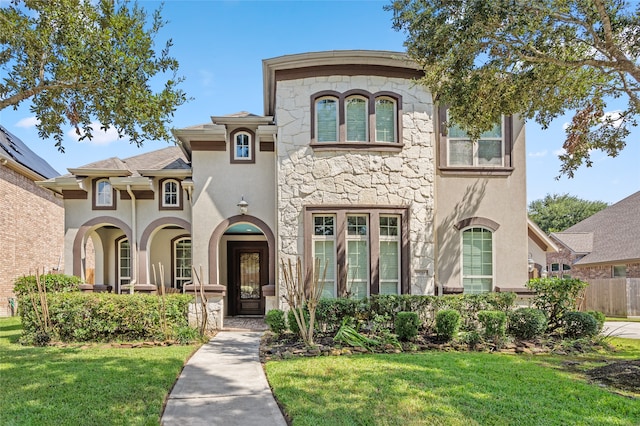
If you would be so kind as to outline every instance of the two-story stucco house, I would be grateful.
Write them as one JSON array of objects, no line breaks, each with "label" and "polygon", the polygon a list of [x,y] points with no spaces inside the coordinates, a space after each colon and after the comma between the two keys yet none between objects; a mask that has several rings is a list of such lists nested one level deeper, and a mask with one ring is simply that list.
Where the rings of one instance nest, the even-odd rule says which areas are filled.
[{"label": "two-story stucco house", "polygon": [[85,247],[90,239],[95,247],[95,283],[111,285],[120,293],[132,283],[142,290],[146,284],[160,284],[160,264],[164,269],[164,285],[180,289],[193,279],[206,284],[209,291],[222,295],[226,315],[259,314],[284,304],[279,268],[281,261],[301,257],[308,277],[315,257],[329,264],[322,291],[328,297],[405,293],[490,292],[502,287],[522,288],[528,278],[528,225],[526,211],[525,144],[523,122],[513,117],[506,117],[478,141],[471,141],[461,129],[447,127],[447,111],[435,103],[430,93],[416,82],[423,72],[402,53],[379,51],[333,51],[283,56],[263,61],[264,91],[264,116],[243,113],[211,117],[211,123],[174,130],[177,146],[126,159],[114,158],[70,170],[69,174],[42,183],[64,195],[66,213],[65,272],[84,277]]}]

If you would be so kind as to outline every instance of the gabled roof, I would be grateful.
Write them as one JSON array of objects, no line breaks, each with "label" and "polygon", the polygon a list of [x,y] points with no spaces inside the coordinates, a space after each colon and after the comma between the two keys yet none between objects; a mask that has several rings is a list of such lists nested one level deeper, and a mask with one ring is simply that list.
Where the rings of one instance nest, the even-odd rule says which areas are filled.
[{"label": "gabled roof", "polygon": [[[589,253],[575,264],[580,265],[598,263],[620,262],[640,259],[640,190],[626,198],[606,208],[562,232],[553,235],[561,241],[568,241],[576,247],[568,246],[577,253]],[[591,247],[588,245],[591,237]]]},{"label": "gabled roof", "polygon": [[5,156],[13,160],[43,178],[50,178],[60,175],[57,171],[42,158],[29,149],[27,145],[0,124],[0,156]]}]

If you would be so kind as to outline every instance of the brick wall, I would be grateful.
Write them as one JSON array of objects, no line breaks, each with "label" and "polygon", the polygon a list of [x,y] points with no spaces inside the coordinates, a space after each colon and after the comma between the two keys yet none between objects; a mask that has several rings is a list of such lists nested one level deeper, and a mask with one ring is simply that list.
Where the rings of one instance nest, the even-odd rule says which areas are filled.
[{"label": "brick wall", "polygon": [[0,212],[0,247],[2,260],[0,264],[0,316],[10,316],[9,298],[13,298],[13,283],[17,277],[34,272],[36,268],[47,271],[64,265],[63,253],[64,231],[64,212],[62,200],[56,197],[48,190],[38,187],[28,178],[5,166],[0,166],[0,198],[2,205]]},{"label": "brick wall", "polygon": [[[579,278],[585,281],[589,281],[591,279],[599,279],[612,278],[612,270],[613,264],[606,264],[608,265],[588,266],[583,267],[579,266],[575,266],[573,270],[572,276]],[[626,278],[640,278],[640,263],[628,263],[626,266]]]}]

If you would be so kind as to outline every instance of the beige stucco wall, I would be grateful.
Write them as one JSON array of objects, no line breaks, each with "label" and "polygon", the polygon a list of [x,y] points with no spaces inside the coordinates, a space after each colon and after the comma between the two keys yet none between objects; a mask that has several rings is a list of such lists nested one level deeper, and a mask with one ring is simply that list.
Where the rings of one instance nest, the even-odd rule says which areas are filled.
[{"label": "beige stucco wall", "polygon": [[[115,272],[115,239],[124,233],[119,229],[115,232],[104,232],[102,227],[116,224],[114,219],[127,225],[136,235],[136,244],[139,248],[144,231],[153,231],[149,242],[151,250],[147,249],[146,268],[142,269],[144,264],[137,259],[139,283],[149,283],[153,279],[151,264],[155,263],[157,269],[157,263],[160,259],[154,258],[153,242],[156,234],[162,227],[156,227],[153,222],[162,218],[168,225],[177,224],[181,220],[188,223],[191,219],[191,205],[186,193],[183,189],[183,210],[159,210],[158,205],[158,179],[153,179],[155,192],[154,200],[135,199],[136,212],[135,217],[136,221],[134,227],[132,212],[132,199],[120,199],[120,191],[116,190],[116,210],[92,210],[92,197],[90,180],[86,185],[89,190],[87,194],[87,199],[65,199],[64,203],[66,212],[65,219],[65,273],[73,275],[74,244],[80,228],[84,225],[98,218],[104,218],[94,225],[88,235],[93,231],[98,230],[101,238],[93,240],[96,244],[95,269],[95,284],[105,284],[114,285],[116,280]],[[170,260],[162,259],[166,271],[170,271],[171,267]],[[177,234],[185,234],[189,231],[178,229]],[[105,253],[104,261],[100,253]]]},{"label": "beige stucco wall", "polygon": [[[226,284],[218,269],[217,282],[209,282],[209,245],[212,234],[222,221],[239,214],[238,202],[243,198],[249,203],[247,215],[261,219],[276,235],[275,204],[275,172],[273,152],[263,152],[259,150],[259,138],[256,139],[255,163],[247,164],[231,164],[228,142],[226,151],[194,151],[192,157],[193,180],[194,184],[192,229],[197,230],[192,236],[193,252],[193,265],[197,268],[202,268],[202,276],[206,284]],[[227,127],[227,136],[233,131],[234,127]],[[218,260],[219,267],[225,267],[226,263]],[[219,253],[226,251],[226,244],[220,248]]]},{"label": "beige stucco wall", "polygon": [[[304,257],[303,207],[307,205],[350,205],[409,206],[410,272],[411,292],[415,294],[428,294],[433,292],[433,281],[428,272],[433,270],[434,249],[433,236],[434,159],[433,132],[433,106],[430,94],[410,80],[377,76],[339,76],[311,77],[277,82],[276,96],[276,118],[279,131],[277,147],[278,182],[278,254],[287,258]],[[311,114],[310,95],[321,91],[331,90],[343,93],[353,89],[360,89],[370,92],[389,91],[402,96],[403,149],[399,152],[361,151],[315,151],[309,146]]]},{"label": "beige stucco wall", "polygon": [[51,191],[36,186],[32,180],[5,165],[0,165],[0,200],[2,200],[2,211],[0,215],[0,247],[2,258],[0,265],[0,316],[7,316],[11,314],[9,303],[9,298],[15,298],[13,288],[15,279],[21,276],[35,273],[35,269],[49,271],[62,266],[63,256],[64,212],[61,199],[57,198]]},{"label": "beige stucco wall", "polygon": [[525,133],[522,121],[514,120],[514,143],[512,155],[513,172],[508,176],[457,176],[436,174],[436,221],[438,253],[437,258],[436,285],[462,287],[461,268],[461,233],[453,226],[461,220],[474,217],[487,218],[501,225],[493,235],[494,261],[494,286],[511,287],[523,287],[528,278],[528,245],[526,203]]}]

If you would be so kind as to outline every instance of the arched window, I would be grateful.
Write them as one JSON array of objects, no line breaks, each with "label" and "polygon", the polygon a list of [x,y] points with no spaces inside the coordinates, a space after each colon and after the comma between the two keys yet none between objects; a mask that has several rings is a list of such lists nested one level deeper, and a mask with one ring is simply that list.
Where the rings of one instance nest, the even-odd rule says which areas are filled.
[{"label": "arched window", "polygon": [[338,142],[338,99],[331,97],[324,97],[317,100],[315,106],[316,123],[315,127],[316,131],[316,142]]},{"label": "arched window", "polygon": [[185,284],[192,280],[191,269],[192,271],[191,241],[191,237],[179,237],[173,241],[173,273],[172,288],[183,289]]},{"label": "arched window", "polygon": [[396,125],[397,105],[394,99],[385,96],[376,98],[375,103],[375,118],[376,122],[375,131],[375,142],[388,142],[392,143],[397,141],[396,136]]},{"label": "arched window", "polygon": [[465,229],[462,233],[462,276],[464,293],[475,294],[489,292],[493,290],[493,263],[492,232],[488,229],[476,227]]},{"label": "arched window", "polygon": [[247,132],[237,132],[234,137],[234,160],[245,161],[252,160],[253,156],[251,146],[251,135]]},{"label": "arched window", "polygon": [[364,142],[368,141],[368,102],[364,97],[358,96],[353,96],[346,99],[346,142]]},{"label": "arched window", "polygon": [[174,179],[170,179],[162,181],[162,207],[180,207],[180,195],[179,190],[180,186],[178,181]]},{"label": "arched window", "polygon": [[129,241],[126,237],[122,237],[116,241],[117,247],[117,254],[118,264],[117,269],[118,277],[117,277],[119,288],[123,285],[130,284],[131,280],[131,247]]},{"label": "arched window", "polygon": [[106,179],[100,179],[95,182],[95,207],[113,207],[113,190],[111,184],[109,180],[105,178]]}]

